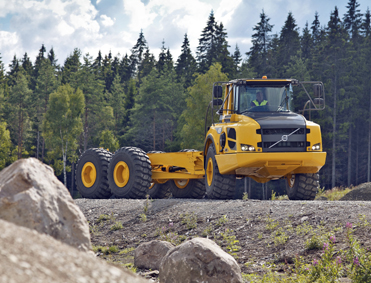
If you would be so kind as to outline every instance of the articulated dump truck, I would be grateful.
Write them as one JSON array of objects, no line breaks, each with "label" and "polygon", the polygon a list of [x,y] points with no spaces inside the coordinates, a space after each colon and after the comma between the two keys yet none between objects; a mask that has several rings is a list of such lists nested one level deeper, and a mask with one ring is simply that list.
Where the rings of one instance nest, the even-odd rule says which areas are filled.
[{"label": "articulated dump truck", "polygon": [[[153,198],[165,198],[171,196],[178,198],[198,198],[229,199],[234,197],[236,178],[249,177],[260,183],[265,183],[271,180],[286,179],[286,190],[290,200],[313,200],[319,187],[318,171],[325,164],[326,154],[323,149],[320,126],[304,118],[304,111],[323,110],[325,106],[324,86],[322,82],[307,81],[303,82],[293,79],[263,79],[239,79],[226,82],[217,82],[213,84],[212,99],[206,112],[204,147],[202,151],[188,150],[167,153],[154,151],[147,153],[136,147],[122,147],[113,154],[107,150],[100,148],[92,148],[85,151],[79,158],[75,175],[77,187],[81,195],[86,198],[108,198],[113,195],[117,198],[143,198],[148,195]],[[294,89],[299,91],[302,95],[308,95],[308,99],[301,114],[292,112],[292,103],[295,98]]]}]

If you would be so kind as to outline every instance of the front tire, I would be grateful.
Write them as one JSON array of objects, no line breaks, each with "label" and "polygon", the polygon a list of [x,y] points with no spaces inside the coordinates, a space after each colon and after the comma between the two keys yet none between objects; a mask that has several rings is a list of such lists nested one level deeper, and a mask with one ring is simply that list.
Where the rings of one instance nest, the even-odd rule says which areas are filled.
[{"label": "front tire", "polygon": [[151,169],[150,160],[143,150],[135,147],[124,147],[117,150],[112,157],[108,169],[108,179],[111,192],[118,198],[144,198],[146,195],[151,184]]},{"label": "front tire", "polygon": [[289,200],[314,200],[318,190],[319,184],[319,176],[316,172],[315,174],[300,174],[292,175],[287,178],[287,182],[286,189]]},{"label": "front tire", "polygon": [[206,191],[208,198],[217,199],[233,199],[235,192],[235,186],[236,180],[235,175],[220,174],[217,163],[215,158],[216,152],[213,144],[211,144],[208,149],[206,157],[205,172],[205,181]]},{"label": "front tire", "polygon": [[82,197],[86,198],[95,199],[101,199],[108,198],[112,195],[109,188],[108,175],[108,168],[112,153],[106,150],[98,148],[92,148],[85,151],[80,157],[77,163],[75,174],[75,180],[77,189],[80,193]]}]

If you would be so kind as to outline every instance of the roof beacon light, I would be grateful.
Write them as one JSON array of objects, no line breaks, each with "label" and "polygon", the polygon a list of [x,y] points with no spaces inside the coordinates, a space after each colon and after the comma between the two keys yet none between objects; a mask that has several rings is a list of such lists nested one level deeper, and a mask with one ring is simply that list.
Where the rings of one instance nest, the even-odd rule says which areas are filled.
[{"label": "roof beacon light", "polygon": [[262,79],[267,79],[267,76],[262,76]]}]

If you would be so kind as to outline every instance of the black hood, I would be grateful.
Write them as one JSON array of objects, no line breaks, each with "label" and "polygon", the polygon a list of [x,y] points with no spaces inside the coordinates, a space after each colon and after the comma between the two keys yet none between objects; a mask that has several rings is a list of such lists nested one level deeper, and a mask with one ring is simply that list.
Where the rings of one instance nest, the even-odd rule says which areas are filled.
[{"label": "black hood", "polygon": [[250,117],[258,122],[262,129],[277,128],[305,128],[306,126],[305,120],[303,116],[292,112],[282,113],[284,112],[252,112],[244,114],[249,117]]}]

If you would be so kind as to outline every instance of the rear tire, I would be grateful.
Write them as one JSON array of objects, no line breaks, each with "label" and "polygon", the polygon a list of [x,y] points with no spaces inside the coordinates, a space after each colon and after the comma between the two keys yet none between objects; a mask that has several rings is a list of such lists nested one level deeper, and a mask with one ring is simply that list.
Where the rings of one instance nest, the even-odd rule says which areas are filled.
[{"label": "rear tire", "polygon": [[202,179],[184,179],[182,180],[169,180],[164,184],[161,186],[165,186],[168,191],[169,189],[171,193],[174,198],[189,198],[202,199],[205,194],[205,189],[204,180]]},{"label": "rear tire", "polygon": [[164,184],[151,183],[151,186],[150,186],[148,195],[152,198],[159,199],[165,199],[173,197],[169,187]]},{"label": "rear tire", "polygon": [[97,199],[101,199],[110,198],[112,194],[109,187],[108,176],[108,168],[112,153],[106,150],[98,148],[92,148],[85,151],[80,157],[77,163],[75,173],[75,181],[77,189],[80,193],[82,197],[86,198]]},{"label": "rear tire", "polygon": [[290,200],[314,200],[318,190],[319,184],[319,176],[316,172],[315,174],[300,174],[292,175],[290,179],[287,179],[286,187],[287,195]]},{"label": "rear tire", "polygon": [[208,149],[206,157],[205,168],[205,183],[206,191],[208,198],[215,199],[233,199],[235,192],[235,186],[236,180],[235,175],[220,174],[219,171],[215,156],[216,155],[214,146],[215,145],[211,144]]},{"label": "rear tire", "polygon": [[118,198],[144,198],[148,192],[151,182],[151,169],[150,160],[143,150],[135,147],[124,147],[117,150],[112,157],[108,169],[108,179],[112,194],[113,194]]}]

